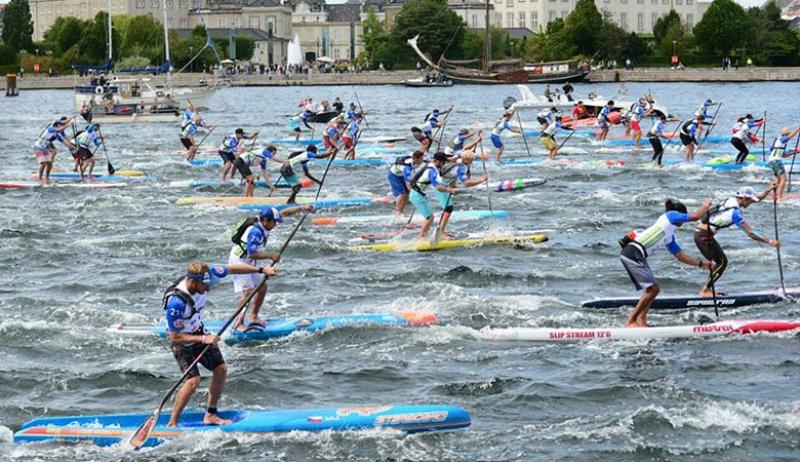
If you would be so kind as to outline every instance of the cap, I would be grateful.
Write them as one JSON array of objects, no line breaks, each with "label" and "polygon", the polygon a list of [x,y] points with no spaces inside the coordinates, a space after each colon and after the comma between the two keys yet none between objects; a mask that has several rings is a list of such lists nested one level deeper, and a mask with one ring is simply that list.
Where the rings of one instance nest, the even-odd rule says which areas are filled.
[{"label": "cap", "polygon": [[265,207],[260,211],[259,216],[260,219],[264,219],[274,221],[278,223],[282,223],[283,222],[282,218],[282,214],[276,208],[272,207]]},{"label": "cap", "polygon": [[747,115],[746,113],[745,119],[753,119],[753,115],[748,113]]},{"label": "cap", "polygon": [[755,202],[759,202],[760,200],[757,193],[752,187],[748,186],[742,186],[737,192],[735,198],[745,198],[750,199]]},{"label": "cap", "polygon": [[613,106],[615,104],[613,100],[609,100],[607,103],[608,106]]},{"label": "cap", "polygon": [[432,112],[433,115],[438,116],[440,113],[441,112],[437,109],[434,109]]},{"label": "cap", "polygon": [[221,279],[227,275],[227,269],[223,266],[209,266],[207,270],[202,273],[198,274],[187,272],[186,279],[200,282],[209,286],[213,286]]},{"label": "cap", "polygon": [[472,160],[474,157],[474,152],[470,150],[463,150],[460,155],[461,159],[470,160]]},{"label": "cap", "polygon": [[708,104],[713,104],[713,101],[709,98],[707,98],[705,102]]}]

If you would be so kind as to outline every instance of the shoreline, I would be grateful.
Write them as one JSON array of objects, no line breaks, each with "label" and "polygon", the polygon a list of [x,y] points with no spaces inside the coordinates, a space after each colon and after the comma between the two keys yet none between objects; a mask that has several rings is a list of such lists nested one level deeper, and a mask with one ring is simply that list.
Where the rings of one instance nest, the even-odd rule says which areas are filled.
[{"label": "shoreline", "polygon": [[[800,67],[758,67],[724,70],[717,68],[705,68],[678,70],[663,68],[641,68],[628,71],[623,69],[591,71],[588,75],[584,83],[632,82],[713,82],[726,83],[749,82],[791,82],[800,81]],[[406,71],[372,71],[355,74],[325,74],[293,75],[288,79],[281,77],[274,77],[270,80],[267,75],[232,75],[230,82],[232,87],[314,86],[359,85],[402,85],[404,80],[419,77],[419,72],[412,70]],[[52,77],[38,75],[17,78],[17,87],[20,91],[51,89],[73,89],[78,82],[87,82],[86,78],[80,79],[72,75]],[[194,86],[203,78],[209,76],[201,73],[185,73],[171,76],[173,84],[181,86]],[[163,85],[166,81],[164,76],[149,77],[159,85]]]}]

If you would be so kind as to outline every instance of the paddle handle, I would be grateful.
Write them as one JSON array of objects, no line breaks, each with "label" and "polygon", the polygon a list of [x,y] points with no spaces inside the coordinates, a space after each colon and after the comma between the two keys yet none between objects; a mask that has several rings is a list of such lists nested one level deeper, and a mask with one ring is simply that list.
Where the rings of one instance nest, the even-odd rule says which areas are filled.
[{"label": "paddle handle", "polygon": [[720,102],[716,109],[714,114],[712,117],[711,124],[705,134],[702,141],[697,145],[696,152],[700,150],[701,146],[704,144],[713,128],[718,113],[724,102]]},{"label": "paddle handle", "polygon": [[[717,304],[717,294],[715,288],[715,284],[713,278],[714,265],[713,264],[709,270],[709,280],[711,283],[712,298],[715,312],[716,319],[719,320],[719,312]],[[710,218],[710,210],[706,210],[706,215],[707,237],[707,253],[709,257],[709,260],[711,260],[711,241],[713,238],[713,234],[711,229]]]}]

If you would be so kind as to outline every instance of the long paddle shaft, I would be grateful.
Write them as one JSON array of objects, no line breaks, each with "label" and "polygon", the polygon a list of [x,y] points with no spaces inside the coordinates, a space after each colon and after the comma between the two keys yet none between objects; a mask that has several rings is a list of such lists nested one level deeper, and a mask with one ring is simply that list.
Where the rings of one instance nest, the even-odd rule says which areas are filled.
[{"label": "long paddle shaft", "polygon": [[107,169],[109,176],[113,176],[115,172],[115,169],[111,163],[109,158],[108,156],[105,139],[102,134],[101,130],[98,127],[98,134],[100,135],[105,156],[107,160]]},{"label": "long paddle shaft", "polygon": [[482,143],[482,137],[479,142],[481,152],[480,155],[482,163],[484,175],[487,177],[487,180],[485,184],[486,187],[488,203],[490,211],[493,213],[493,210],[491,198],[491,192],[489,188],[488,180],[488,174],[487,169],[483,155],[483,151],[484,151]]},{"label": "long paddle shaft", "polygon": [[[713,281],[713,276],[714,266],[713,264],[709,271],[709,281],[711,281],[711,285],[712,297],[715,313],[716,319],[719,320],[719,315],[717,303],[717,294],[715,289],[715,285]],[[706,211],[707,241],[707,253],[709,257],[709,260],[711,260],[711,241],[713,238],[713,234],[711,230],[710,217],[710,211],[708,210]]]},{"label": "long paddle shaft", "polygon": [[[780,244],[776,248],[777,254],[777,258],[779,269],[781,287],[784,298],[788,298],[785,287],[784,276],[782,265],[781,255],[780,248]],[[775,240],[779,242],[779,238],[777,210],[777,193],[776,189],[773,189],[773,210],[774,220]]]},{"label": "long paddle shaft", "polygon": [[569,134],[560,144],[557,148],[555,152],[556,152],[556,155],[560,150],[572,136],[575,132],[577,130],[573,129]]},{"label": "long paddle shaft", "polygon": [[714,126],[714,123],[716,119],[718,113],[720,109],[724,102],[720,102],[715,111],[714,115],[713,115],[711,120],[711,124],[708,129],[705,133],[703,139],[697,146],[695,152],[697,153],[700,149],[707,139]]},{"label": "long paddle shaft", "polygon": [[517,116],[519,128],[520,130],[520,134],[522,137],[527,153],[530,158],[531,154],[528,143],[527,142],[519,113],[519,111],[515,110]]},{"label": "long paddle shaft", "polygon": [[360,102],[360,100],[357,94],[358,93],[354,91],[355,96],[357,103],[359,107],[359,110],[361,114],[365,124],[367,128],[370,128],[362,106]]},{"label": "long paddle shaft", "polygon": [[667,142],[664,146],[664,150],[666,153],[667,148],[669,147],[672,141],[675,137],[678,131],[682,125],[684,121],[679,121],[679,122],[675,129],[670,136],[670,137]]},{"label": "long paddle shaft", "polygon": [[201,148],[200,147],[208,137],[214,130],[216,127],[217,126],[213,126],[212,128],[208,130],[208,131],[205,135],[197,145],[197,149]]},{"label": "long paddle shaft", "polygon": [[787,192],[791,192],[792,182],[793,168],[795,163],[795,159],[797,155],[798,149],[800,145],[800,135],[798,135],[792,158],[792,162],[789,170],[787,182],[788,183],[787,188]]},{"label": "long paddle shaft", "polygon": [[[448,111],[443,120],[443,122],[438,129],[437,134],[438,134],[437,147],[436,151],[438,152],[441,146],[441,142],[443,138],[447,120],[452,111],[454,107],[452,104],[448,110]],[[436,136],[434,134],[434,139]]]},{"label": "long paddle shaft", "polygon": [[763,121],[762,126],[764,129],[762,135],[762,161],[766,161],[766,153],[765,142],[767,134],[766,124],[767,122],[767,111],[764,111]]}]

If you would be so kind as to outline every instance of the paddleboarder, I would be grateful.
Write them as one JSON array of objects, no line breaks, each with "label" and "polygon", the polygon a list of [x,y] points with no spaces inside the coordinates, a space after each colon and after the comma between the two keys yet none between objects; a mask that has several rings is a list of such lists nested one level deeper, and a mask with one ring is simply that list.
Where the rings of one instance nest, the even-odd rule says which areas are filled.
[{"label": "paddleboarder", "polygon": [[[484,183],[488,183],[488,175],[483,175],[479,178],[471,178],[471,173],[470,168],[473,162],[475,154],[471,151],[463,151],[460,157],[451,161],[440,168],[440,177],[446,183],[447,187],[454,188],[460,183],[462,187],[466,188],[478,185]],[[445,231],[447,225],[454,208],[453,194],[436,189],[435,193],[440,206],[443,210],[443,214],[440,220],[439,231],[439,235],[448,238],[454,237]]]},{"label": "paddleboarder", "polygon": [[[361,114],[356,114],[354,118],[348,123],[341,138],[345,151],[344,159],[354,159],[356,146],[359,138],[360,125],[363,119]],[[332,152],[328,152],[329,155],[334,153]]]},{"label": "paddleboarder", "polygon": [[41,185],[50,184],[49,176],[52,169],[56,152],[55,142],[57,141],[71,149],[76,151],[77,147],[64,136],[64,130],[75,122],[75,118],[64,116],[47,126],[40,134],[34,146],[34,156],[39,164],[38,173],[38,179]]},{"label": "paddleboarder", "polygon": [[520,130],[509,123],[514,114],[514,110],[506,110],[499,121],[494,124],[490,138],[495,149],[496,161],[500,161],[505,148],[504,144],[501,138],[501,134],[506,130],[507,130],[513,133],[518,133],[524,136]]},{"label": "paddleboarder", "polygon": [[[233,164],[245,180],[245,188],[244,197],[254,197],[255,183],[259,176],[264,180],[272,193],[274,193],[276,189],[269,178],[269,173],[267,169],[268,160],[281,163],[285,163],[287,160],[277,156],[277,148],[271,145],[260,151],[255,150],[247,151],[238,156]],[[258,175],[254,174],[252,169],[257,165],[260,170]]]},{"label": "paddleboarder", "polygon": [[789,141],[800,133],[800,126],[791,131],[787,128],[782,129],[779,136],[774,140],[770,148],[769,165],[776,179],[777,183],[776,191],[777,195],[777,200],[784,201],[784,190],[787,184],[788,176],[782,160],[785,157],[793,156],[797,154],[796,152],[786,154],[786,147]]},{"label": "paddleboarder", "polygon": [[327,152],[335,153],[339,152],[340,148],[338,144],[341,135],[344,130],[347,123],[343,115],[339,115],[328,123],[323,134],[323,143]]},{"label": "paddleboarder", "polygon": [[684,122],[681,126],[679,133],[679,137],[683,145],[686,149],[686,161],[690,162],[694,159],[695,150],[698,146],[698,142],[697,138],[702,131],[700,127],[704,125],[709,126],[716,124],[716,122],[705,122],[705,116],[699,115],[688,121]]},{"label": "paddleboarder", "polygon": [[88,176],[91,181],[93,174],[93,170],[96,163],[94,156],[93,148],[95,149],[105,142],[104,138],[99,134],[100,124],[89,124],[86,128],[75,137],[74,141],[77,148],[76,150],[75,157],[78,163],[78,168],[80,177],[80,181],[84,181],[84,173],[88,166]]},{"label": "paddleboarder", "polygon": [[540,137],[540,142],[548,151],[548,160],[554,160],[558,150],[558,146],[555,139],[555,132],[559,129],[571,131],[574,129],[562,125],[562,118],[560,115],[555,117],[555,120],[547,125],[542,131]]},{"label": "paddleboarder", "polygon": [[662,166],[662,159],[664,151],[664,148],[661,142],[661,138],[669,140],[669,137],[664,133],[665,125],[667,119],[666,115],[661,114],[658,119],[651,128],[648,133],[648,139],[653,149],[652,161],[658,166]]},{"label": "paddleboarder", "polygon": [[555,107],[550,107],[549,109],[545,109],[541,111],[537,114],[537,120],[540,125],[540,130],[543,131],[555,120],[555,117],[560,116],[559,110]]},{"label": "paddleboarder", "polygon": [[239,145],[241,139],[252,139],[256,137],[259,132],[249,133],[245,133],[243,128],[237,128],[234,133],[227,134],[218,149],[218,153],[223,161],[223,171],[222,173],[221,182],[224,183],[229,173],[232,173],[237,156]]},{"label": "paddleboarder", "polygon": [[202,118],[198,115],[195,115],[193,119],[186,124],[182,126],[182,130],[180,136],[180,142],[183,147],[188,150],[187,161],[191,162],[197,154],[199,148],[194,138],[196,133],[201,129],[211,130],[215,126],[211,125],[205,125]]},{"label": "paddleboarder", "polygon": [[395,212],[397,216],[402,217],[404,213],[404,209],[408,201],[410,188],[409,183],[417,169],[425,163],[425,153],[417,149],[411,156],[401,156],[396,158],[394,163],[388,168],[387,178],[391,188],[391,192],[396,201],[396,207]]},{"label": "paddleboarder", "polygon": [[597,133],[596,138],[597,141],[602,141],[606,139],[609,129],[612,124],[610,120],[610,116],[614,110],[614,104],[615,104],[613,100],[609,100],[605,106],[601,110],[597,117],[597,122],[600,129]]},{"label": "paddleboarder", "polygon": [[316,159],[325,159],[333,154],[329,152],[321,154],[317,154],[317,147],[314,145],[308,145],[305,151],[299,151],[291,153],[286,161],[281,168],[281,174],[286,182],[291,186],[291,193],[287,201],[290,204],[295,203],[296,196],[302,187],[300,178],[294,170],[298,165],[302,168],[304,176],[319,185],[321,185],[320,181],[310,174],[307,164],[310,161]]},{"label": "paddleboarder", "polygon": [[[734,225],[748,235],[752,240],[766,244],[776,248],[780,245],[779,241],[764,237],[757,233],[745,220],[742,210],[748,207],[755,202],[759,202],[775,189],[777,183],[773,183],[759,195],[752,187],[746,186],[741,187],[734,196],[728,198],[711,207],[706,215],[702,216],[700,222],[694,232],[694,241],[698,249],[705,257],[714,262],[714,266],[705,285],[699,295],[706,297],[714,296],[713,286],[721,277],[727,267],[728,261],[724,251],[715,238],[716,233],[720,230]],[[718,291],[715,295],[721,295]]]},{"label": "paddleboarder", "polygon": [[[217,344],[220,340],[217,335],[206,333],[203,324],[203,309],[206,303],[207,291],[219,280],[230,274],[258,274],[266,277],[278,275],[275,267],[257,267],[252,265],[237,263],[227,265],[211,266],[202,262],[194,262],[189,265],[186,275],[166,291],[162,304],[166,314],[168,337],[174,357],[183,373],[207,345],[212,345],[199,362],[212,373],[206,411],[203,421],[205,425],[223,425],[231,422],[217,415],[217,406],[224,387],[227,373],[227,366]],[[200,384],[199,368],[195,365],[176,395],[170,417],[167,426],[176,427],[181,414]]]},{"label": "paddleboarder", "polygon": [[[482,140],[482,129],[477,132],[473,132],[468,129],[461,129],[458,134],[451,139],[449,144],[445,148],[444,152],[450,156],[457,156],[464,151],[472,151]],[[466,141],[473,136],[477,136],[475,140],[471,142]]]},{"label": "paddleboarder", "polygon": [[732,128],[733,134],[730,140],[731,144],[737,149],[738,153],[735,162],[738,164],[742,164],[746,161],[749,154],[749,150],[747,146],[747,142],[755,143],[759,141],[756,135],[750,132],[753,128],[759,127],[763,123],[764,119],[755,120],[750,113],[745,116],[738,119],[736,123]]},{"label": "paddleboarder", "polygon": [[665,203],[666,210],[656,221],[652,226],[641,232],[632,231],[619,242],[623,246],[620,256],[621,262],[637,290],[645,290],[626,322],[624,327],[648,327],[647,320],[647,314],[660,289],[653,272],[648,263],[647,259],[654,251],[665,248],[677,259],[686,265],[709,269],[713,266],[710,261],[702,260],[685,254],[675,239],[674,232],[676,228],[681,227],[684,223],[697,221],[705,214],[711,204],[707,199],[700,208],[690,215],[684,204],[668,198]]},{"label": "paddleboarder", "polygon": [[[233,244],[229,253],[228,263],[256,266],[259,260],[271,260],[273,264],[279,262],[280,254],[276,252],[269,252],[265,250],[270,231],[283,221],[283,216],[289,216],[302,211],[310,212],[313,208],[309,205],[285,209],[282,213],[273,207],[266,207],[262,209],[257,217],[248,217],[238,222],[233,230],[231,239]],[[267,287],[265,283],[252,298],[252,306],[249,312],[246,325],[244,321],[244,312],[237,318],[233,329],[244,330],[266,326],[265,322],[258,316],[267,292]],[[250,296],[252,291],[260,286],[264,275],[256,273],[233,275],[234,293],[241,294],[239,303],[243,304]]]},{"label": "paddleboarder", "polygon": [[642,134],[640,122],[645,118],[651,115],[653,111],[648,106],[647,100],[643,97],[639,99],[639,101],[633,103],[630,109],[630,127],[632,131],[632,138],[633,138],[636,150],[641,150],[640,142]]},{"label": "paddleboarder", "polygon": [[[435,190],[445,193],[456,194],[456,188],[448,187],[440,175],[439,169],[442,168],[448,159],[447,155],[443,152],[439,152],[434,155],[433,161],[425,165],[425,167],[419,169],[410,182],[412,189],[410,193],[410,201],[423,218],[425,220],[421,229],[419,237],[420,240],[425,239],[432,225],[434,219],[433,210],[426,196],[425,191],[428,186],[432,186]],[[451,212],[453,206],[449,206]]]}]

